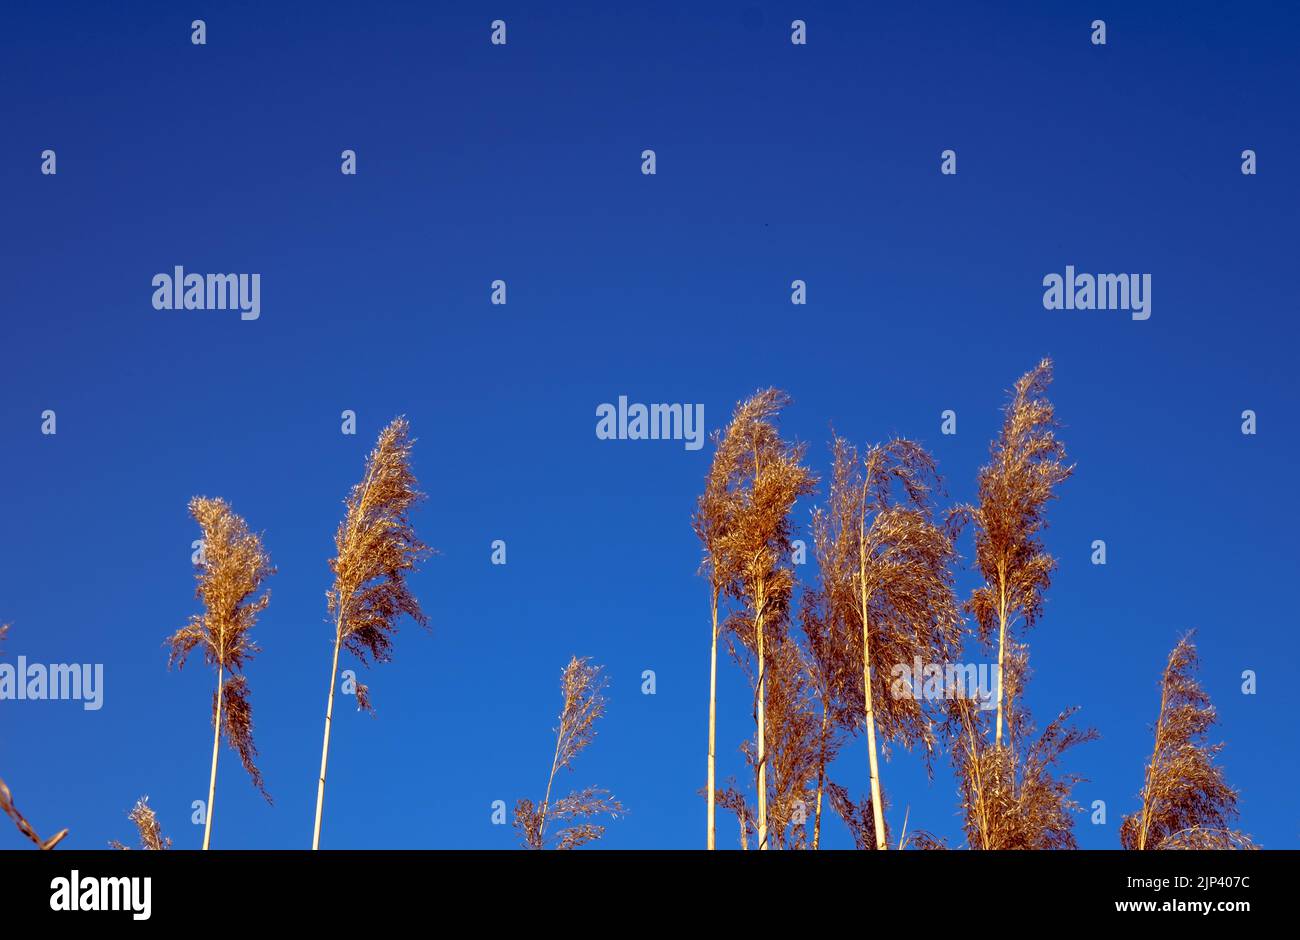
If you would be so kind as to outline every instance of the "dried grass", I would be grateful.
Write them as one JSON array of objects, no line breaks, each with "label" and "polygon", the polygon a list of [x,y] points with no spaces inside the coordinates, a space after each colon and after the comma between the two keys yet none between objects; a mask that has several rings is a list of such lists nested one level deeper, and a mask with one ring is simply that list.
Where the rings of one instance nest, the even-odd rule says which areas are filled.
[{"label": "dried grass", "polygon": [[425,495],[419,492],[410,461],[413,444],[406,419],[399,416],[384,429],[368,459],[364,479],[354,487],[346,503],[347,511],[335,535],[336,555],[329,565],[336,578],[327,596],[329,612],[335,617],[337,636],[345,648],[365,664],[390,661],[397,620],[404,614],[425,628],[430,623],[408,587],[405,577],[434,552],[416,536],[409,512]]},{"label": "dried grass", "polygon": [[855,849],[862,850],[878,850],[881,844],[889,841],[888,831],[877,833],[876,819],[883,819],[886,806],[882,806],[880,814],[876,813],[870,796],[864,796],[857,803],[852,800],[847,789],[839,784],[828,780],[827,787],[829,799],[832,807],[846,825],[853,840]]},{"label": "dried grass", "polygon": [[1077,849],[1073,831],[1074,817],[1081,810],[1072,797],[1073,787],[1085,779],[1077,774],[1059,772],[1058,767],[1066,750],[1099,737],[1093,728],[1080,729],[1069,723],[1077,708],[1066,708],[1038,735],[1027,710],[1019,702],[1028,673],[1026,647],[1014,643],[1009,648],[1004,682],[1007,692],[1007,717],[1010,743],[996,744],[987,715],[972,698],[956,696],[949,700],[947,729],[952,751],[968,846],[977,849]]},{"label": "dried grass", "polygon": [[1155,742],[1140,795],[1141,810],[1125,817],[1119,833],[1122,847],[1134,850],[1189,849],[1248,849],[1256,847],[1250,837],[1231,827],[1238,814],[1238,792],[1227,784],[1222,767],[1213,762],[1224,745],[1208,743],[1208,732],[1216,720],[1216,711],[1195,676],[1199,660],[1190,634],[1182,637],[1171,652],[1161,677],[1160,706],[1154,730]]},{"label": "dried grass", "polygon": [[[951,530],[935,522],[933,497],[941,485],[933,458],[916,443],[900,439],[869,447],[863,455],[838,435],[832,442],[833,466],[828,506],[814,511],[812,528],[821,581],[815,600],[824,623],[810,641],[824,693],[837,699],[831,711],[846,729],[866,728],[872,812],[879,814],[871,826],[880,850],[889,846],[876,742],[887,753],[889,744],[922,748],[928,764],[936,743],[935,722],[920,696],[893,695],[893,666],[946,662],[960,646],[961,628],[950,568],[955,556]],[[839,797],[840,808],[848,805],[846,796]]]},{"label": "dried grass", "polygon": [[795,578],[790,561],[792,524],[789,517],[795,500],[812,492],[817,478],[803,465],[805,446],[782,441],[776,423],[780,411],[789,404],[789,396],[776,389],[765,389],[738,405],[729,426],[719,440],[719,466],[709,480],[724,493],[725,524],[719,527],[715,549],[721,560],[715,567],[726,575],[725,592],[740,606],[722,624],[732,653],[745,669],[749,656],[754,660],[754,697],[758,849],[769,848],[766,711],[768,647],[781,641],[787,629]]},{"label": "dried grass", "polygon": [[[160,851],[170,849],[172,845],[171,839],[163,836],[160,824],[154,811],[148,804],[148,795],[140,798],[127,816],[136,825],[142,850]],[[116,841],[110,841],[110,847],[119,850],[129,850],[128,846]]]},{"label": "dried grass", "polygon": [[958,695],[950,699],[946,727],[951,742],[968,845],[981,849],[1076,848],[1072,824],[1079,807],[1070,794],[1083,777],[1057,770],[1068,749],[1097,738],[1096,730],[1075,728],[1069,721],[1076,709],[1065,709],[1038,735],[1027,709],[1019,701],[1028,673],[1028,651],[1017,636],[1037,623],[1056,563],[1040,539],[1047,524],[1046,506],[1074,468],[1065,464],[1065,449],[1054,433],[1059,425],[1046,393],[1052,378],[1052,361],[1044,359],[1015,383],[999,435],[990,446],[990,462],[978,472],[979,504],[956,509],[952,524],[975,523],[975,564],[985,583],[974,591],[965,608],[973,615],[978,641],[997,650],[996,713],[990,730],[987,715],[973,700]]},{"label": "dried grass", "polygon": [[[196,647],[202,651],[205,661],[218,669],[218,690],[213,694],[212,721],[216,733],[224,732],[227,742],[235,749],[254,785],[269,803],[270,797],[256,763],[257,752],[253,738],[249,685],[241,670],[260,650],[249,636],[258,616],[269,605],[270,591],[255,597],[265,580],[275,572],[260,536],[249,531],[246,523],[224,500],[195,497],[188,506],[203,533],[205,562],[196,573],[196,597],[203,601],[204,612],[193,615],[188,623],[169,638],[169,666],[183,667]],[[214,748],[213,766],[215,779],[216,754]]]},{"label": "dried grass", "polygon": [[543,802],[539,806],[525,798],[516,803],[514,825],[523,838],[523,844],[530,849],[540,850],[548,847],[546,832],[547,824],[570,821],[574,823],[561,829],[551,837],[549,847],[564,850],[577,848],[598,840],[604,833],[606,827],[587,820],[603,814],[615,818],[626,810],[605,790],[589,786],[552,802],[551,793],[557,772],[566,768],[572,770],[573,761],[592,743],[596,735],[596,723],[604,714],[606,703],[604,692],[607,682],[600,667],[591,664],[589,658],[573,657],[563,672],[561,687],[564,702],[556,731],[556,748]]},{"label": "dried grass", "polygon": [[[335,632],[313,837],[313,849],[319,848],[334,699],[340,649],[344,647],[364,665],[390,661],[397,621],[404,614],[426,629],[429,622],[407,584],[406,576],[435,551],[417,537],[409,514],[416,503],[423,499],[411,467],[411,453],[414,443],[407,420],[401,416],[384,428],[369,456],[363,480],[354,486],[346,502],[346,513],[335,534],[336,555],[329,563],[335,579],[327,595],[328,608],[334,619]],[[374,714],[369,687],[359,682],[356,687],[357,707]]]},{"label": "dried grass", "polygon": [[[1043,597],[1057,563],[1040,540],[1046,525],[1045,509],[1057,487],[1072,475],[1074,468],[1065,464],[1065,447],[1054,435],[1058,426],[1053,405],[1045,395],[1052,378],[1052,361],[1046,358],[1016,382],[1000,434],[990,447],[990,463],[981,469],[978,478],[979,505],[959,509],[957,517],[975,522],[975,563],[986,583],[974,592],[966,606],[975,618],[981,640],[990,644],[996,632],[1000,675],[1006,670],[1005,654],[1010,641],[1016,639],[1018,623],[1028,630],[1041,616]],[[1006,691],[999,685],[994,743],[1002,744]]]},{"label": "dried grass", "polygon": [[729,778],[728,785],[717,791],[717,804],[726,810],[733,813],[736,817],[739,829],[739,843],[742,850],[748,850],[750,835],[756,835],[757,828],[754,816],[747,803],[744,794],[737,788],[734,778]]}]

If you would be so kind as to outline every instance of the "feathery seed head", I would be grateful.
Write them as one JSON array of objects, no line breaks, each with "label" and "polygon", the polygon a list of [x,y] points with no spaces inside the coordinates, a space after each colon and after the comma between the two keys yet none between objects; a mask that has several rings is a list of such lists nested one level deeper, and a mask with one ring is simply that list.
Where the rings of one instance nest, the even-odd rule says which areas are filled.
[{"label": "feathery seed head", "polygon": [[[335,579],[327,595],[329,611],[335,617],[340,641],[364,664],[390,661],[397,619],[405,613],[421,626],[428,627],[428,620],[406,582],[406,575],[416,569],[419,562],[435,553],[416,536],[409,514],[413,506],[425,496],[418,491],[410,461],[413,444],[408,421],[401,416],[384,428],[367,460],[364,478],[354,487],[346,502],[347,512],[335,535],[336,555],[329,563]],[[363,704],[369,710],[369,697]]]},{"label": "feathery seed head", "polygon": [[[188,506],[203,533],[205,560],[196,574],[196,596],[203,601],[204,611],[191,617],[190,622],[169,638],[170,649],[169,666],[183,667],[193,649],[201,648],[207,663],[218,667],[223,677],[220,693],[220,716],[226,740],[235,748],[252,781],[269,803],[270,798],[255,762],[257,751],[253,741],[250,694],[246,677],[241,674],[245,663],[260,650],[249,636],[259,614],[269,605],[269,590],[255,598],[265,579],[276,572],[258,534],[250,532],[246,523],[224,500],[195,497]],[[213,692],[213,722],[217,719],[219,693]]]}]

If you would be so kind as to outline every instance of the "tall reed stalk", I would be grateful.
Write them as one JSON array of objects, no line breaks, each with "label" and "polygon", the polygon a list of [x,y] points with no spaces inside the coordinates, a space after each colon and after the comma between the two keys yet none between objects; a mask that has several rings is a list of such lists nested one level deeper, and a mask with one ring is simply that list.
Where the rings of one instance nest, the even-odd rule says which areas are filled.
[{"label": "tall reed stalk", "polygon": [[935,522],[933,496],[940,483],[933,458],[917,444],[900,439],[869,447],[864,454],[838,436],[832,441],[833,465],[829,505],[814,514],[814,540],[818,554],[830,637],[841,646],[840,657],[856,661],[861,721],[867,741],[872,838],[877,850],[889,848],[879,754],[884,743],[897,741],[906,747],[922,746],[928,758],[935,746],[933,723],[926,709],[919,675],[904,689],[892,681],[896,665],[945,663],[960,643],[960,619],[952,588],[951,564],[955,555],[951,533]]},{"label": "tall reed stalk", "polygon": [[720,605],[725,594],[735,594],[735,558],[727,550],[727,539],[733,534],[737,504],[735,490],[738,441],[734,424],[727,434],[713,433],[715,452],[703,493],[698,499],[692,524],[705,553],[699,570],[709,578],[711,626],[707,751],[706,820],[706,849],[716,850],[716,737],[718,644],[720,633]]},{"label": "tall reed stalk", "polygon": [[[413,444],[406,419],[400,416],[383,429],[368,459],[362,481],[355,485],[346,502],[347,511],[335,535],[336,556],[329,563],[335,579],[327,597],[335,631],[312,842],[313,851],[319,847],[340,649],[346,649],[363,663],[390,661],[397,619],[404,613],[425,628],[429,621],[406,584],[406,576],[433,551],[417,537],[410,519],[411,508],[422,498],[409,462]],[[367,685],[356,684],[358,707],[374,713]]]},{"label": "tall reed stalk", "polygon": [[220,739],[222,731],[239,756],[255,787],[271,802],[255,760],[257,752],[252,735],[250,692],[242,667],[260,650],[248,634],[269,602],[270,592],[254,597],[274,569],[260,539],[224,500],[194,497],[188,507],[203,532],[203,550],[196,578],[196,595],[203,603],[204,613],[192,615],[190,622],[170,637],[169,666],[183,667],[193,649],[200,646],[207,664],[217,666],[217,684],[212,703],[213,739],[210,778],[202,849],[210,848]]},{"label": "tall reed stalk", "polygon": [[787,619],[794,585],[791,563],[791,511],[797,498],[812,493],[816,478],[803,464],[805,446],[784,442],[775,423],[782,409],[789,404],[789,396],[777,389],[765,389],[738,405],[722,440],[731,455],[724,463],[730,518],[725,535],[719,540],[719,550],[727,559],[727,570],[734,573],[734,593],[743,610],[745,627],[736,631],[742,647],[755,658],[754,691],[756,796],[757,802],[757,849],[768,850],[768,736],[766,724],[767,674],[771,643]]}]

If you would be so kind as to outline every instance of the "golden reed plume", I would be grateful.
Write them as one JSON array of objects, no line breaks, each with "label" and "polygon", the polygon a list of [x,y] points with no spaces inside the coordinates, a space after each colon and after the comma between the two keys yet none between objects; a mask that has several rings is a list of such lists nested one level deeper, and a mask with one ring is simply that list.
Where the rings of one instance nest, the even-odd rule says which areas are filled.
[{"label": "golden reed plume", "polygon": [[[857,700],[839,705],[839,715],[866,730],[874,848],[883,850],[889,847],[877,744],[921,745],[928,761],[935,747],[934,723],[923,704],[919,677],[913,677],[915,694],[893,694],[894,666],[947,662],[961,644],[960,618],[952,587],[951,566],[955,556],[952,534],[935,522],[933,495],[941,485],[933,458],[915,442],[899,439],[868,447],[863,455],[841,437],[832,440],[833,466],[829,507],[814,512],[813,535],[821,573],[820,597],[825,635],[819,646],[820,669],[829,679],[841,676],[831,687]],[[843,791],[833,802],[842,817],[851,805]]]},{"label": "golden reed plume", "polygon": [[994,742],[1000,746],[1003,740],[1003,715],[1008,696],[1001,677],[1008,667],[1006,653],[1014,636],[1017,614],[1026,628],[1033,627],[1041,612],[1043,593],[1057,564],[1044,548],[1040,535],[1046,526],[1045,507],[1059,485],[1071,476],[1074,467],[1065,465],[1065,446],[1054,436],[1057,424],[1052,403],[1045,396],[1053,376],[1051,359],[1045,359],[1016,382],[999,437],[990,445],[991,462],[980,470],[978,481],[979,505],[963,510],[975,523],[976,564],[986,584],[974,592],[967,606],[978,624],[981,639],[988,641],[996,630],[999,674]]},{"label": "golden reed plume", "polygon": [[[340,648],[345,648],[364,664],[390,661],[397,619],[404,613],[422,626],[428,627],[428,619],[406,585],[406,575],[433,551],[416,536],[409,513],[422,497],[410,465],[413,442],[407,420],[400,416],[383,429],[368,459],[363,480],[354,486],[346,502],[347,510],[335,536],[336,555],[329,563],[335,579],[327,594],[328,608],[334,619],[335,635],[313,835],[312,849],[319,847],[332,718]],[[356,689],[358,706],[374,714],[368,687],[358,682]]]},{"label": "golden reed plume", "polygon": [[188,507],[203,532],[203,546],[196,578],[196,597],[203,601],[204,613],[192,615],[190,621],[168,639],[171,649],[168,664],[182,669],[193,649],[200,647],[207,663],[217,667],[217,689],[213,694],[212,719],[214,730],[210,779],[202,849],[210,847],[220,735],[224,729],[227,741],[237,752],[255,787],[271,802],[255,760],[257,752],[252,735],[250,691],[242,668],[260,650],[249,636],[259,614],[269,605],[270,590],[255,598],[265,579],[275,572],[260,536],[249,531],[247,524],[224,500],[194,497]]},{"label": "golden reed plume", "polygon": [[1182,849],[1255,849],[1250,837],[1230,827],[1237,814],[1238,793],[1226,783],[1222,767],[1214,765],[1214,758],[1224,745],[1207,743],[1207,736],[1217,717],[1209,698],[1194,677],[1199,660],[1190,633],[1182,638],[1171,652],[1161,678],[1160,706],[1154,732],[1155,742],[1141,791],[1141,810],[1125,817],[1119,834],[1122,848],[1138,850]]},{"label": "golden reed plume", "polygon": [[[127,816],[137,827],[141,849],[157,851],[171,849],[172,840],[163,836],[160,824],[154,811],[148,804],[148,795],[140,798]],[[110,848],[121,850],[129,850],[128,846],[116,841],[109,841]]]},{"label": "golden reed plume", "polygon": [[954,511],[954,522],[975,522],[976,566],[984,580],[965,606],[975,619],[978,640],[997,649],[996,714],[990,736],[985,711],[968,696],[950,699],[947,723],[968,845],[980,849],[1076,848],[1072,820],[1079,807],[1070,795],[1082,776],[1053,773],[1067,749],[1098,738],[1095,729],[1077,729],[1068,723],[1076,708],[1064,709],[1036,738],[1032,718],[1019,701],[1029,674],[1027,646],[1017,640],[1017,626],[1032,627],[1041,615],[1044,594],[1057,563],[1042,544],[1046,505],[1074,468],[1065,464],[1065,446],[1055,437],[1055,411],[1045,394],[1052,378],[1052,362],[1046,358],[1016,382],[1000,433],[990,447],[990,463],[978,472],[979,504]]},{"label": "golden reed plume", "polygon": [[[588,819],[600,815],[609,815],[613,818],[624,812],[622,805],[603,789],[588,787],[552,802],[550,796],[556,773],[565,768],[572,770],[573,761],[595,739],[595,724],[604,714],[606,702],[603,692],[607,684],[601,667],[592,665],[588,658],[573,657],[564,670],[562,678],[563,705],[556,731],[556,747],[544,798],[539,807],[523,798],[516,803],[514,825],[522,836],[526,847],[539,850],[547,847],[546,826],[551,822]],[[574,849],[599,839],[606,829],[603,825],[584,821],[562,828],[552,839],[552,847],[563,850]]]},{"label": "golden reed plume", "polygon": [[[752,760],[756,775],[757,811],[757,848],[768,850],[768,744],[766,702],[769,647],[785,634],[795,579],[791,565],[791,511],[795,500],[814,491],[815,477],[803,464],[805,446],[782,441],[775,421],[791,400],[785,392],[769,387],[738,405],[725,432],[716,437],[717,451],[706,485],[705,498],[697,508],[697,529],[706,543],[706,563],[714,588],[737,601],[742,610],[724,620],[723,629],[732,643],[731,650],[744,667],[747,656],[754,656],[754,711],[756,730]],[[712,808],[716,793],[708,799]]]}]

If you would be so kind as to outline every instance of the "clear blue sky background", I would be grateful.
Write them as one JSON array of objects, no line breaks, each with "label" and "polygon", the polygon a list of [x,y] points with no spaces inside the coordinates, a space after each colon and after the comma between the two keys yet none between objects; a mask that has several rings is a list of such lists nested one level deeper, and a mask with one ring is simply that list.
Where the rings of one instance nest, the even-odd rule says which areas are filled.
[{"label": "clear blue sky background", "polygon": [[[443,553],[411,581],[435,623],[430,636],[404,623],[393,662],[369,673],[379,718],[339,708],[322,838],[326,847],[514,847],[515,833],[490,821],[491,801],[540,796],[551,760],[560,668],[576,652],[608,666],[611,703],[596,742],[558,786],[606,785],[632,810],[608,829],[608,848],[703,846],[709,606],[689,517],[711,454],[674,443],[597,441],[594,410],[601,401],[703,402],[711,430],[754,388],[778,384],[795,396],[784,425],[825,473],[828,424],[859,443],[904,433],[934,449],[954,500],[969,500],[1008,386],[1044,354],[1057,360],[1056,402],[1077,472],[1052,510],[1048,543],[1061,565],[1033,643],[1030,704],[1041,723],[1071,703],[1104,737],[1070,755],[1081,802],[1107,801],[1107,825],[1078,824],[1081,845],[1110,848],[1142,782],[1162,663],[1180,632],[1195,627],[1246,829],[1269,847],[1296,847],[1295,432],[1298,15],[1290,4],[1129,3],[648,5],[213,3],[6,4],[0,24],[2,332],[0,336],[0,618],[15,624],[3,659],[105,664],[105,707],[93,713],[70,701],[0,704],[0,772],[37,828],[71,827],[69,847],[134,836],[125,812],[145,792],[179,847],[200,844],[189,805],[207,792],[213,674],[200,663],[168,673],[162,640],[194,611],[189,497],[224,496],[264,537],[279,571],[256,636],[265,650],[248,668],[262,768],[276,803],[267,807],[223,748],[213,838],[215,848],[308,846],[332,640],[324,603],[334,528],[379,427],[404,412],[417,434],[416,471],[429,495],[417,527]],[[1153,315],[1043,310],[1041,278],[1070,264],[1082,271],[1152,273]],[[151,309],[151,276],[172,270],[262,273],[262,315]],[[929,784],[917,759],[898,753],[885,769],[894,822],[958,837],[955,789],[945,762]],[[720,773],[743,776],[738,744],[752,732],[748,686],[730,662],[720,670]],[[833,768],[855,795],[866,790],[866,751],[859,742]],[[508,46],[489,45],[490,20],[508,20]],[[207,19],[208,45],[190,45],[190,19]],[[488,304],[494,278],[508,280],[509,305]],[[939,175],[942,149],[958,151],[958,176]],[[793,18],[809,22],[806,48],[788,42]],[[792,279],[808,281],[808,306],[790,306]],[[359,175],[338,172],[342,149],[358,151]],[[58,151],[58,176],[38,173],[43,149]],[[1242,149],[1258,151],[1259,175],[1240,174]],[[640,174],[642,149],[658,151],[658,176]],[[1088,41],[1093,18],[1107,19],[1108,45]],[[942,410],[958,412],[958,435],[939,435]],[[1240,694],[1242,670],[1258,670],[1259,694]],[[1109,564],[1089,564],[1091,541],[1107,541]],[[344,408],[360,416],[356,437],[339,434]],[[1239,433],[1245,408],[1259,413],[1258,436]],[[42,410],[58,412],[57,436],[40,435]],[[508,541],[508,565],[488,563],[496,538]],[[657,695],[640,694],[642,670],[656,670]],[[25,845],[12,827],[0,827],[0,847]],[[826,842],[851,844],[837,820]]]}]

